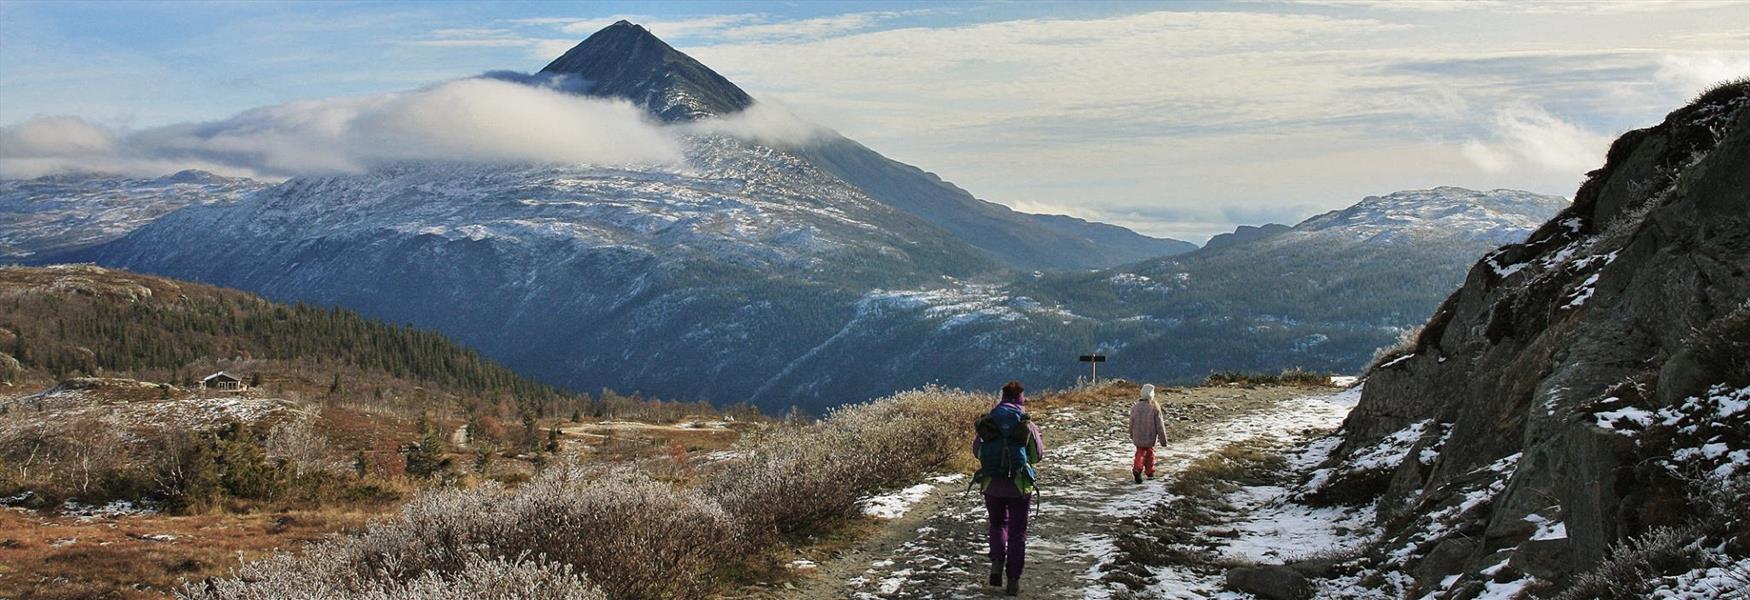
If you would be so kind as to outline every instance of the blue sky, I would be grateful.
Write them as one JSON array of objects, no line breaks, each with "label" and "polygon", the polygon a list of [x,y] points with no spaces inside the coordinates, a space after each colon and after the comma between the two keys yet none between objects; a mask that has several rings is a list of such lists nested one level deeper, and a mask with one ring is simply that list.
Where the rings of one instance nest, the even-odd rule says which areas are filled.
[{"label": "blue sky", "polygon": [[[1073,214],[1200,242],[1237,224],[1292,221],[1375,194],[1441,185],[1517,188],[1568,196],[1611,139],[1626,129],[1649,125],[1713,80],[1750,74],[1750,1],[1378,2],[1368,0],[1143,3],[609,2],[36,3],[0,1],[0,127],[63,114],[120,134],[180,123],[216,121],[259,107],[401,92],[500,69],[534,71],[597,28],[622,17],[634,20],[738,83],[756,97],[953,181],[981,197],[1027,210]],[[0,147],[0,160],[21,153]]]}]

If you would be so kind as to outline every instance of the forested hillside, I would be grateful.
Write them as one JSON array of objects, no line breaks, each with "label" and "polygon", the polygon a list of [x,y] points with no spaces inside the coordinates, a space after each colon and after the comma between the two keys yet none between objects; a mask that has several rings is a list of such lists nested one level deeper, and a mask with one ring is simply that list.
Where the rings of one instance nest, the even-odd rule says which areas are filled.
[{"label": "forested hillside", "polygon": [[188,385],[207,373],[193,369],[218,360],[291,360],[316,365],[337,364],[424,383],[450,392],[484,396],[507,395],[536,410],[559,399],[558,391],[524,378],[433,332],[371,320],[344,309],[274,303],[240,291],[86,266],[61,266],[45,268],[0,267],[0,351],[17,359],[18,378],[62,379],[73,376],[118,376]]}]

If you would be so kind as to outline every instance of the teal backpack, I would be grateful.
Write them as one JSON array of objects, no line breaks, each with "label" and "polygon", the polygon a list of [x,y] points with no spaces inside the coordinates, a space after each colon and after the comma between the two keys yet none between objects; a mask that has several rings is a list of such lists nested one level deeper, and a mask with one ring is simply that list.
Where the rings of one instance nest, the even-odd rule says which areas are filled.
[{"label": "teal backpack", "polygon": [[1035,480],[1037,474],[1028,455],[1029,416],[1017,406],[1003,402],[974,424],[980,440],[977,454],[981,465],[973,479],[973,484],[981,484],[995,477],[1000,477],[1015,480],[1017,475],[1024,472],[1031,480]]}]

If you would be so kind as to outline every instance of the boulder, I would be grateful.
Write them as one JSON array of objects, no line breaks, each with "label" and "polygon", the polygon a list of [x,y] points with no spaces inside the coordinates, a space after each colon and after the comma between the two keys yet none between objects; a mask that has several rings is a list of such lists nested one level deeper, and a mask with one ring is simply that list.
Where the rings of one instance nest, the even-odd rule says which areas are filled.
[{"label": "boulder", "polygon": [[1434,585],[1447,575],[1461,570],[1478,546],[1474,540],[1467,538],[1449,538],[1438,543],[1418,564],[1411,574],[1422,588],[1428,588]]},{"label": "boulder", "polygon": [[1314,590],[1307,578],[1292,568],[1278,565],[1241,567],[1229,570],[1226,575],[1226,585],[1230,590],[1247,593],[1270,600],[1307,600],[1311,598]]}]

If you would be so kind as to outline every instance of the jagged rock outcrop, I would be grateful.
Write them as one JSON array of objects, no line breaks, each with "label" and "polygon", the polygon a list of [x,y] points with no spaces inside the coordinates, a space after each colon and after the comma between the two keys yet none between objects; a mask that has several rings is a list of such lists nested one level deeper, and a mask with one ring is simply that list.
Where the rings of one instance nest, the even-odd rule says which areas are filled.
[{"label": "jagged rock outcrop", "polygon": [[[1420,592],[1462,598],[1511,585],[1530,591],[1557,591],[1603,561],[1618,541],[1689,520],[1692,485],[1750,475],[1750,305],[1750,82],[1723,86],[1668,116],[1661,125],[1624,134],[1609,150],[1606,166],[1589,174],[1573,204],[1521,243],[1504,246],[1472,267],[1463,286],[1442,304],[1411,347],[1380,359],[1367,378],[1363,398],[1342,429],[1343,445],[1309,485],[1311,497],[1375,496],[1386,537],[1372,552],[1385,571],[1412,574]],[[1725,551],[1743,557],[1744,535]]]}]

